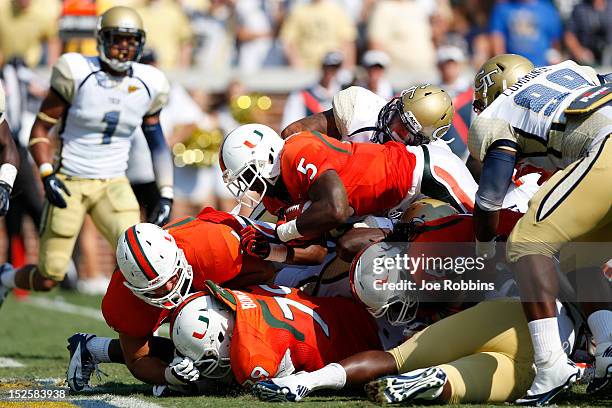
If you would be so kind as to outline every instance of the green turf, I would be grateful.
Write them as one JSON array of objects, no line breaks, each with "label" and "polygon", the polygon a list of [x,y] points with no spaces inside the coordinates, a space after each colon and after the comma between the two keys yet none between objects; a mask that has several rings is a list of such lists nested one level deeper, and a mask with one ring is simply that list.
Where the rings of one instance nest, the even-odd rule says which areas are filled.
[{"label": "green turf", "polygon": [[[14,358],[26,366],[21,368],[0,368],[0,385],[15,382],[25,383],[38,378],[64,378],[68,357],[66,338],[78,331],[89,332],[112,337],[115,333],[106,326],[104,322],[90,317],[85,317],[35,306],[30,303],[16,300],[12,294],[0,310],[0,357]],[[94,378],[95,393],[131,396],[166,407],[234,407],[245,408],[271,406],[257,400],[249,394],[241,394],[230,397],[216,396],[168,398],[155,398],[151,396],[151,386],[143,384],[133,378],[124,366],[112,364],[100,365],[109,376],[103,376],[101,382]],[[299,404],[298,407],[330,406],[353,407],[373,407],[374,405],[357,397],[327,394],[322,396],[314,396]],[[574,392],[556,401],[557,405],[574,406],[591,406],[612,407],[612,398],[595,400],[585,395],[583,387],[575,387]],[[65,302],[90,308],[99,308],[101,298],[57,290],[47,295],[35,295],[50,300],[58,299]],[[273,404],[279,407],[293,404]],[[89,395],[82,395],[83,400],[87,399]]]}]

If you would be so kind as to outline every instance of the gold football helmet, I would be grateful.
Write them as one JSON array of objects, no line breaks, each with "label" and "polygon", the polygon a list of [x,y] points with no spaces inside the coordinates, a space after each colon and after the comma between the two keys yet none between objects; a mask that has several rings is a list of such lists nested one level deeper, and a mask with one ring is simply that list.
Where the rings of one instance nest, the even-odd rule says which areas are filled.
[{"label": "gold football helmet", "polygon": [[[130,68],[132,62],[138,61],[142,54],[146,38],[142,20],[136,11],[128,7],[118,6],[109,9],[99,17],[96,32],[98,50],[101,60],[110,66],[114,71],[123,72]],[[119,52],[113,56],[111,52],[111,47],[119,47]],[[121,49],[123,40],[127,40],[127,48]]]},{"label": "gold football helmet", "polygon": [[[454,112],[451,98],[442,88],[429,84],[415,86],[403,91],[400,96],[389,101],[379,113],[375,138],[377,142],[382,143],[392,140],[414,145],[430,142],[443,136],[450,128]],[[393,128],[393,124],[397,119],[398,118],[408,132],[407,138],[401,136]]]},{"label": "gold football helmet", "polygon": [[512,86],[522,77],[534,69],[533,63],[526,58],[522,56],[514,54],[502,54],[491,58],[482,65],[475,77],[474,84],[474,97],[473,108],[476,113],[482,112],[488,106],[506,89]]},{"label": "gold football helmet", "polygon": [[452,215],[458,214],[457,210],[449,204],[439,200],[429,198],[425,198],[414,202],[405,210],[400,219],[400,222],[408,223],[413,222],[419,223],[426,222]]}]

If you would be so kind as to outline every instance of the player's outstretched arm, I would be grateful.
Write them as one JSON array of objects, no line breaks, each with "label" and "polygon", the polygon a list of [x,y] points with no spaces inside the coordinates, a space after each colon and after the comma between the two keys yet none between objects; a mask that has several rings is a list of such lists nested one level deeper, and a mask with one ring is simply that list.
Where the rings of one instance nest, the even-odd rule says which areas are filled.
[{"label": "player's outstretched arm", "polygon": [[317,131],[333,138],[340,139],[341,136],[335,122],[335,118],[332,109],[311,115],[293,122],[283,129],[280,136],[285,139],[293,134],[305,131]]},{"label": "player's outstretched arm", "polygon": [[312,203],[309,208],[302,213],[296,220],[296,226],[299,234],[307,238],[315,238],[320,236],[344,223],[353,213],[353,209],[349,206],[347,193],[345,189],[344,185],[337,172],[333,170],[328,170],[318,177],[310,187],[308,191],[309,198]]},{"label": "player's outstretched arm", "polygon": [[164,377],[169,363],[156,356],[160,353],[153,354],[151,346],[147,337],[134,337],[120,332],[119,339],[123,353],[125,364],[134,377],[144,382],[152,384],[168,384],[167,379]]},{"label": "player's outstretched arm", "polygon": [[157,225],[161,226],[167,223],[169,219],[173,201],[173,163],[171,153],[166,141],[160,124],[159,113],[143,117],[142,129],[150,149],[156,182],[160,195],[160,199],[158,204],[156,210],[148,221]]}]

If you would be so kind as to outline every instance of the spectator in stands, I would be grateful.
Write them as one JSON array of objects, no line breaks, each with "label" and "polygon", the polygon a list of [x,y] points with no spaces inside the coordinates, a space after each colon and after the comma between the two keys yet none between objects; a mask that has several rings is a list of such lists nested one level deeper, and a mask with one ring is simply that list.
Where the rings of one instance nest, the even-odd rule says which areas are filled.
[{"label": "spectator in stands", "polygon": [[519,54],[531,60],[535,66],[541,66],[559,62],[560,41],[562,33],[562,23],[556,8],[547,0],[510,0],[506,2],[498,2],[491,12],[490,27],[493,54],[512,53]]},{"label": "spectator in stands", "polygon": [[145,0],[143,6],[136,9],[142,18],[145,30],[147,34],[147,45],[156,51],[159,57],[159,65],[160,69],[164,70],[189,67],[191,62],[192,36],[192,32],[189,20],[178,3],[171,0]]},{"label": "spectator in stands", "polygon": [[193,9],[189,12],[189,16],[194,34],[194,42],[195,46],[194,57],[194,64],[209,72],[225,72],[230,66],[235,53],[235,42],[233,25],[235,12],[233,0],[210,0],[206,8]]},{"label": "spectator in stands", "polygon": [[44,61],[50,66],[55,63],[61,52],[61,43],[58,37],[58,30],[57,21],[60,10],[60,3],[55,0],[0,0],[0,64],[14,57],[18,57],[24,60],[28,67],[35,67]]},{"label": "spectator in stands", "polygon": [[356,82],[356,85],[361,86],[370,90],[384,99],[389,100],[394,96],[394,91],[392,86],[386,75],[386,68],[390,62],[389,57],[384,51],[376,50],[370,50],[363,54],[362,64],[366,71],[366,78]]},{"label": "spectator in stands", "polygon": [[465,69],[464,68],[465,55],[461,48],[451,45],[447,45],[439,48],[437,52],[437,63],[440,76],[440,82],[438,85],[446,91],[453,99],[453,106],[455,110],[451,127],[447,133],[442,138],[449,142],[449,146],[453,152],[462,159],[466,161],[469,154],[467,147],[467,139],[472,111],[471,107],[473,92],[471,79],[464,75]]},{"label": "spectator in stands", "polygon": [[422,72],[428,71],[433,73],[435,66],[435,51],[432,39],[432,31],[430,23],[430,14],[432,10],[425,7],[426,3],[415,0],[381,0],[375,6],[368,25],[368,39],[370,48],[384,50],[391,58],[391,67]]},{"label": "spectator in stands", "polygon": [[343,56],[340,52],[336,51],[325,54],[321,66],[321,75],[319,81],[315,84],[304,89],[298,90],[290,93],[286,102],[280,128],[283,129],[290,124],[297,120],[313,114],[321,112],[330,109],[333,97],[337,92],[341,90],[341,84],[338,80],[338,74],[343,63]]},{"label": "spectator in stands", "polygon": [[327,52],[337,50],[341,51],[345,59],[345,65],[349,68],[355,66],[355,49],[356,29],[354,24],[345,12],[331,0],[313,0],[309,3],[297,4],[292,8],[281,28],[280,36],[287,59],[292,67],[299,68],[313,69],[319,67],[323,58]]},{"label": "spectator in stands", "polygon": [[582,3],[576,5],[571,14],[566,26],[565,38],[565,43],[573,59],[582,64],[596,64],[608,66],[612,64],[612,2],[607,0],[583,0]]},{"label": "spectator in stands", "polygon": [[275,30],[275,18],[280,11],[279,8],[280,3],[257,0],[241,0],[236,3],[236,33],[238,48],[237,64],[239,69],[244,72],[249,72],[258,70],[264,65],[276,65],[282,63],[282,52],[276,47]]}]

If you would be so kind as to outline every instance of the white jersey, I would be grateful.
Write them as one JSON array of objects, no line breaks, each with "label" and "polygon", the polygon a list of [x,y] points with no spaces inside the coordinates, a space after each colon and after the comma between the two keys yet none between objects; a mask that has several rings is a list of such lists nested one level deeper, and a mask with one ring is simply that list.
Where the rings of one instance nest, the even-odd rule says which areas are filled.
[{"label": "white jersey", "polygon": [[333,98],[332,107],[337,128],[342,136],[342,140],[346,140],[354,142],[370,142],[371,138],[375,133],[379,112],[386,105],[387,101],[369,90],[358,86],[353,86],[337,93]]},{"label": "white jersey", "polygon": [[471,154],[476,158],[483,160],[488,148],[496,141],[505,139],[517,143],[523,157],[547,157],[548,161],[533,160],[534,164],[551,168],[562,168],[578,158],[588,146],[588,141],[580,135],[571,135],[568,139],[564,133],[566,121],[564,111],[573,100],[587,89],[600,84],[596,74],[592,68],[579,65],[569,60],[559,64],[535,69],[506,90],[491,103],[473,122],[469,132],[468,143]]},{"label": "white jersey", "polygon": [[141,126],[143,116],[157,113],[166,104],[169,87],[168,82],[163,73],[156,68],[148,65],[133,63],[127,76],[123,77],[114,77],[101,70],[99,57],[86,57],[76,53],[63,54],[52,70],[51,86],[69,105],[64,120],[60,127],[60,134],[62,142],[59,171],[67,175],[85,178],[111,178],[125,175],[132,136],[136,128]]}]

